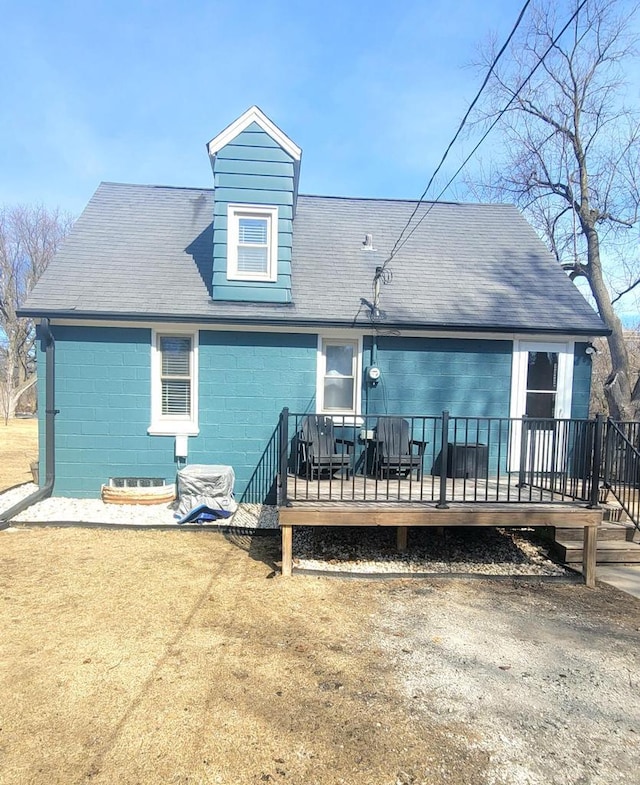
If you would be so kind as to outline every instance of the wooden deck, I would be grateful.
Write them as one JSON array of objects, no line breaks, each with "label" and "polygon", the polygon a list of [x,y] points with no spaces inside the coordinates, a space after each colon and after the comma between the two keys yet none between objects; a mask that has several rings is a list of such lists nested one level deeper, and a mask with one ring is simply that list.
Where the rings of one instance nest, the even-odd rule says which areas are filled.
[{"label": "wooden deck", "polygon": [[[342,483],[333,480],[307,481],[298,477],[290,477],[288,485],[289,497],[287,505],[279,508],[279,516],[282,539],[282,575],[292,575],[292,542],[294,526],[385,526],[397,528],[398,550],[406,550],[409,527],[501,527],[522,528],[548,526],[580,529],[584,531],[583,575],[586,586],[595,587],[597,532],[602,519],[602,509],[589,509],[584,501],[577,502],[560,494],[536,489],[535,502],[528,495],[534,489],[510,489],[491,480],[448,480],[447,496],[450,500],[446,509],[438,509],[438,496],[426,498],[425,489],[432,483],[400,480],[390,480],[388,494],[382,494],[383,485],[386,491],[387,481],[377,481],[378,492],[376,496],[369,492],[377,485],[372,478],[356,477]],[[477,492],[474,502],[469,485]],[[335,494],[342,487],[343,499]],[[347,487],[350,491],[348,498],[343,498]]]},{"label": "wooden deck", "polygon": [[[297,503],[318,502],[378,502],[382,503],[411,502],[438,502],[440,495],[440,477],[436,475],[424,475],[422,480],[398,478],[382,479],[355,474],[347,479],[339,476],[329,479],[308,479],[298,475],[289,475],[287,479],[287,491],[288,499]],[[541,503],[574,503],[574,497],[563,492],[561,481],[557,481],[554,490],[526,485],[518,488],[517,475],[505,475],[486,479],[470,478],[446,478],[446,499],[452,502]]]}]

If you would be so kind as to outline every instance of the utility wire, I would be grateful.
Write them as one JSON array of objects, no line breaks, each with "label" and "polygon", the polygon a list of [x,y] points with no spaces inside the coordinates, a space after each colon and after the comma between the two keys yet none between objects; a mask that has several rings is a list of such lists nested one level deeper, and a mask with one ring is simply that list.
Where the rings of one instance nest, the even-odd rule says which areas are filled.
[{"label": "utility wire", "polygon": [[514,36],[529,5],[532,0],[526,0],[508,37],[493,60],[481,85],[460,123],[453,137],[449,143],[437,167],[430,178],[428,183],[416,205],[411,215],[403,228],[394,246],[389,255],[389,259],[385,261],[383,267],[391,260],[399,248],[404,235],[416,214],[420,205],[425,198],[434,180],[444,163],[452,147],[458,138],[489,80],[497,64]]},{"label": "utility wire", "polygon": [[[588,0],[582,0],[568,21],[551,42],[529,74],[519,86],[503,109],[498,114],[475,146],[427,209],[404,239],[399,238],[383,267],[391,261],[393,257],[407,242],[427,216],[441,197],[453,182],[509,108],[533,76],[549,53],[555,46],[564,33],[576,18]],[[415,208],[408,224],[412,220],[424,198],[424,193]],[[408,227],[404,226],[403,235]]]}]

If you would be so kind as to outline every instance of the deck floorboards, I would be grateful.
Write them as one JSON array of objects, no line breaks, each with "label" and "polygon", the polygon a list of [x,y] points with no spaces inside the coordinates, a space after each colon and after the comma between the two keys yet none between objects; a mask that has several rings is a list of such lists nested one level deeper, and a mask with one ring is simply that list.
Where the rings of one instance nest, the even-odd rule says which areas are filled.
[{"label": "deck floorboards", "polygon": [[[380,479],[356,474],[348,479],[341,478],[307,480],[304,476],[290,475],[287,479],[288,500],[293,503],[321,502],[376,503],[386,504],[439,502],[440,493],[440,476],[425,474],[421,481],[413,479]],[[504,477],[499,478],[479,479],[447,478],[447,502],[528,504],[571,503],[585,505],[585,501],[563,492],[561,486],[554,490],[531,486],[518,487],[516,477]]]}]

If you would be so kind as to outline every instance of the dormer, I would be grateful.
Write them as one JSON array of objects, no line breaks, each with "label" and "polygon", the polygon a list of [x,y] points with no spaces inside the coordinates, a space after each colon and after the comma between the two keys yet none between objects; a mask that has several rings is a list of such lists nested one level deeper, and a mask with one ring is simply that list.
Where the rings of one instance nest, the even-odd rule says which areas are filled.
[{"label": "dormer", "polygon": [[284,303],[291,303],[291,253],[294,216],[302,151],[258,107],[254,106],[207,144],[214,177],[213,272],[212,296],[214,300]]}]

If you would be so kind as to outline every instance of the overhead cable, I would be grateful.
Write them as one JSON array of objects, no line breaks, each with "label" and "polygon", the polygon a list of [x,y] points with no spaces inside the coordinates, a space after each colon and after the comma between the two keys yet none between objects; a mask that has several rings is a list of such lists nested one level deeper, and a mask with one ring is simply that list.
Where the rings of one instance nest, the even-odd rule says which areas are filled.
[{"label": "overhead cable", "polygon": [[481,85],[461,121],[453,137],[449,143],[439,163],[418,201],[411,215],[402,230],[385,264],[392,259],[399,247],[404,235],[416,214],[420,205],[425,198],[434,180],[444,163],[452,147],[458,138],[464,127],[471,113],[482,94],[496,66],[512,39],[519,26],[524,15],[531,0],[526,0],[508,37],[494,58]]},{"label": "overhead cable", "polygon": [[[539,68],[549,53],[555,46],[564,33],[576,18],[588,0],[582,0],[570,18],[560,31],[553,39],[534,67],[515,91],[509,101],[500,111],[478,142],[446,184],[435,199],[409,232],[404,239],[399,238],[384,265],[388,264],[396,253],[404,246],[433,208],[440,198],[446,191],[482,144]],[[402,235],[407,230],[407,226],[414,217],[424,197],[424,193],[416,206],[409,221],[403,230]]]}]

